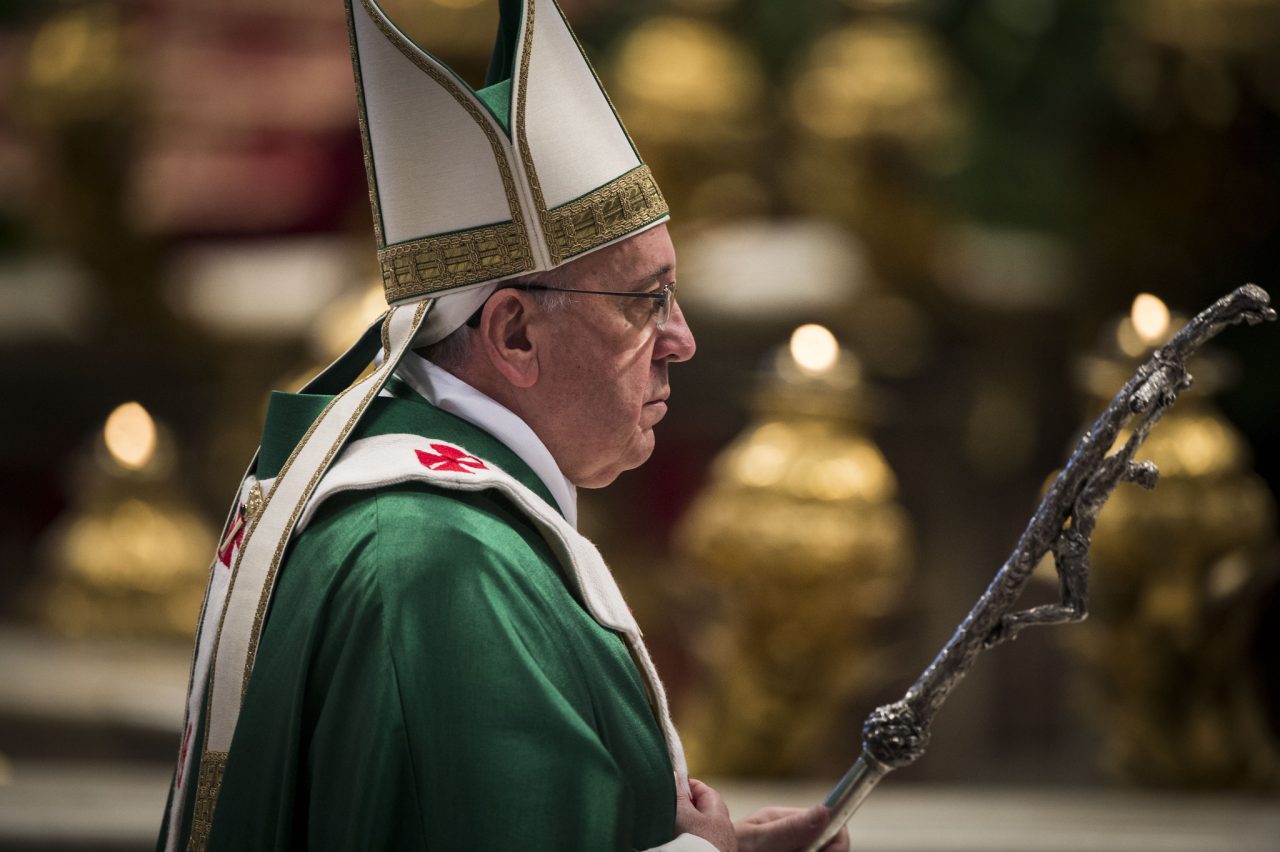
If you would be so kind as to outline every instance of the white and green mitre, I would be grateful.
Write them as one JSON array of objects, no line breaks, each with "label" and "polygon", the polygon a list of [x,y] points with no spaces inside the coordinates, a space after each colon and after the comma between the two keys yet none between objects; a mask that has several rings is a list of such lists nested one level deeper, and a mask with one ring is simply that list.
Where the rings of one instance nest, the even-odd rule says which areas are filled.
[{"label": "white and green mitre", "polygon": [[[211,574],[193,660],[185,727],[164,849],[203,850],[277,573],[300,516],[365,413],[408,349],[438,341],[462,325],[502,279],[550,269],[667,220],[669,211],[554,0],[500,0],[501,20],[486,87],[477,91],[402,33],[373,0],[346,0],[360,118],[380,266],[390,310],[344,355],[303,390],[334,396],[273,479],[259,481],[252,462],[231,508]],[[185,806],[191,815],[189,836],[183,842],[177,830]],[[380,349],[377,368],[354,381]]]},{"label": "white and green mitre", "polygon": [[380,265],[389,304],[398,304],[531,272],[543,271],[666,220],[669,210],[653,178],[642,161],[554,0],[501,0],[500,28],[485,87],[477,91],[402,33],[373,0],[348,0],[353,56]]}]

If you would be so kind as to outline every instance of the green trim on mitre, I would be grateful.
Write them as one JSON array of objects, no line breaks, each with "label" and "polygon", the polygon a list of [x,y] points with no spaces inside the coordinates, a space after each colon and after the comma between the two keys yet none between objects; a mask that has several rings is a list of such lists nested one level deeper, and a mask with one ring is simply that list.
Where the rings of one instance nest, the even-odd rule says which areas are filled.
[{"label": "green trim on mitre", "polygon": [[510,78],[476,91],[476,95],[489,109],[494,116],[508,133],[510,132],[510,108],[512,81]]},{"label": "green trim on mitre", "polygon": [[523,21],[523,0],[499,0],[499,22],[494,44],[486,74],[484,87],[475,91],[477,97],[487,106],[510,135],[510,109],[512,82],[515,70],[515,54],[520,41],[520,31]]}]

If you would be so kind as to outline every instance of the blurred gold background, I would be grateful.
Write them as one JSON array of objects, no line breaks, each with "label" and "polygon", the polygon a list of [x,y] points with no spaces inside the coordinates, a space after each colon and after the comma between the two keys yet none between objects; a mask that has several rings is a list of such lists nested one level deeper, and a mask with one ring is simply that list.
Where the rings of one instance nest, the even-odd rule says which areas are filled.
[{"label": "blurred gold background", "polygon": [[[700,342],[697,358],[674,373],[674,401],[651,462],[601,492],[582,492],[582,526],[610,558],[672,690],[695,773],[822,791],[855,757],[862,717],[904,689],[946,639],[1012,547],[1050,471],[1144,353],[1210,300],[1248,280],[1280,293],[1280,6],[1269,0],[562,0],[624,120],[672,204],[682,304]],[[92,849],[94,834],[42,833],[29,805],[114,786],[144,815],[175,754],[188,648],[226,499],[253,449],[268,389],[292,385],[350,341],[381,308],[340,1],[2,0],[0,19],[0,383],[8,410],[0,429],[0,847]],[[1233,795],[1204,820],[1270,836],[1280,778],[1280,566],[1274,493],[1280,478],[1280,334],[1264,328],[1225,334],[1196,368],[1198,387],[1157,430],[1145,453],[1165,474],[1156,493],[1120,492],[1100,519],[1088,625],[1037,633],[986,657],[942,712],[926,759],[890,783],[1054,790],[1163,791],[1157,811],[1192,794]],[[479,86],[496,22],[496,4],[477,0],[385,0],[384,6],[421,43]],[[1222,835],[1199,848],[1254,848],[1245,834]],[[108,848],[132,848],[136,820]]]}]

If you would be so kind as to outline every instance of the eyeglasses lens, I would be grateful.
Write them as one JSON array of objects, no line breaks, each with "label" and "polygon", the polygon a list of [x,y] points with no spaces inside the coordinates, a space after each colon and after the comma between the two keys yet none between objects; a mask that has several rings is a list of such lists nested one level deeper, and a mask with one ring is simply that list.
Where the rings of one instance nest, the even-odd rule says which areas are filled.
[{"label": "eyeglasses lens", "polygon": [[669,286],[664,288],[660,291],[662,297],[659,301],[658,305],[657,320],[657,328],[662,329],[670,317],[671,309],[671,304],[674,297],[674,287]]}]

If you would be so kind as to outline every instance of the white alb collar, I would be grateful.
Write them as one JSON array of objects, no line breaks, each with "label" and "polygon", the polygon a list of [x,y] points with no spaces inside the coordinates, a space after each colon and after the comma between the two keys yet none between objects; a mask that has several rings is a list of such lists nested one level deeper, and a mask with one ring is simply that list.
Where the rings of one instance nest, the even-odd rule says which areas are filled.
[{"label": "white alb collar", "polygon": [[397,368],[396,375],[430,403],[484,430],[508,447],[531,468],[551,493],[567,522],[576,529],[577,521],[576,488],[562,473],[548,449],[529,426],[512,411],[437,365],[411,351],[406,353]]}]

